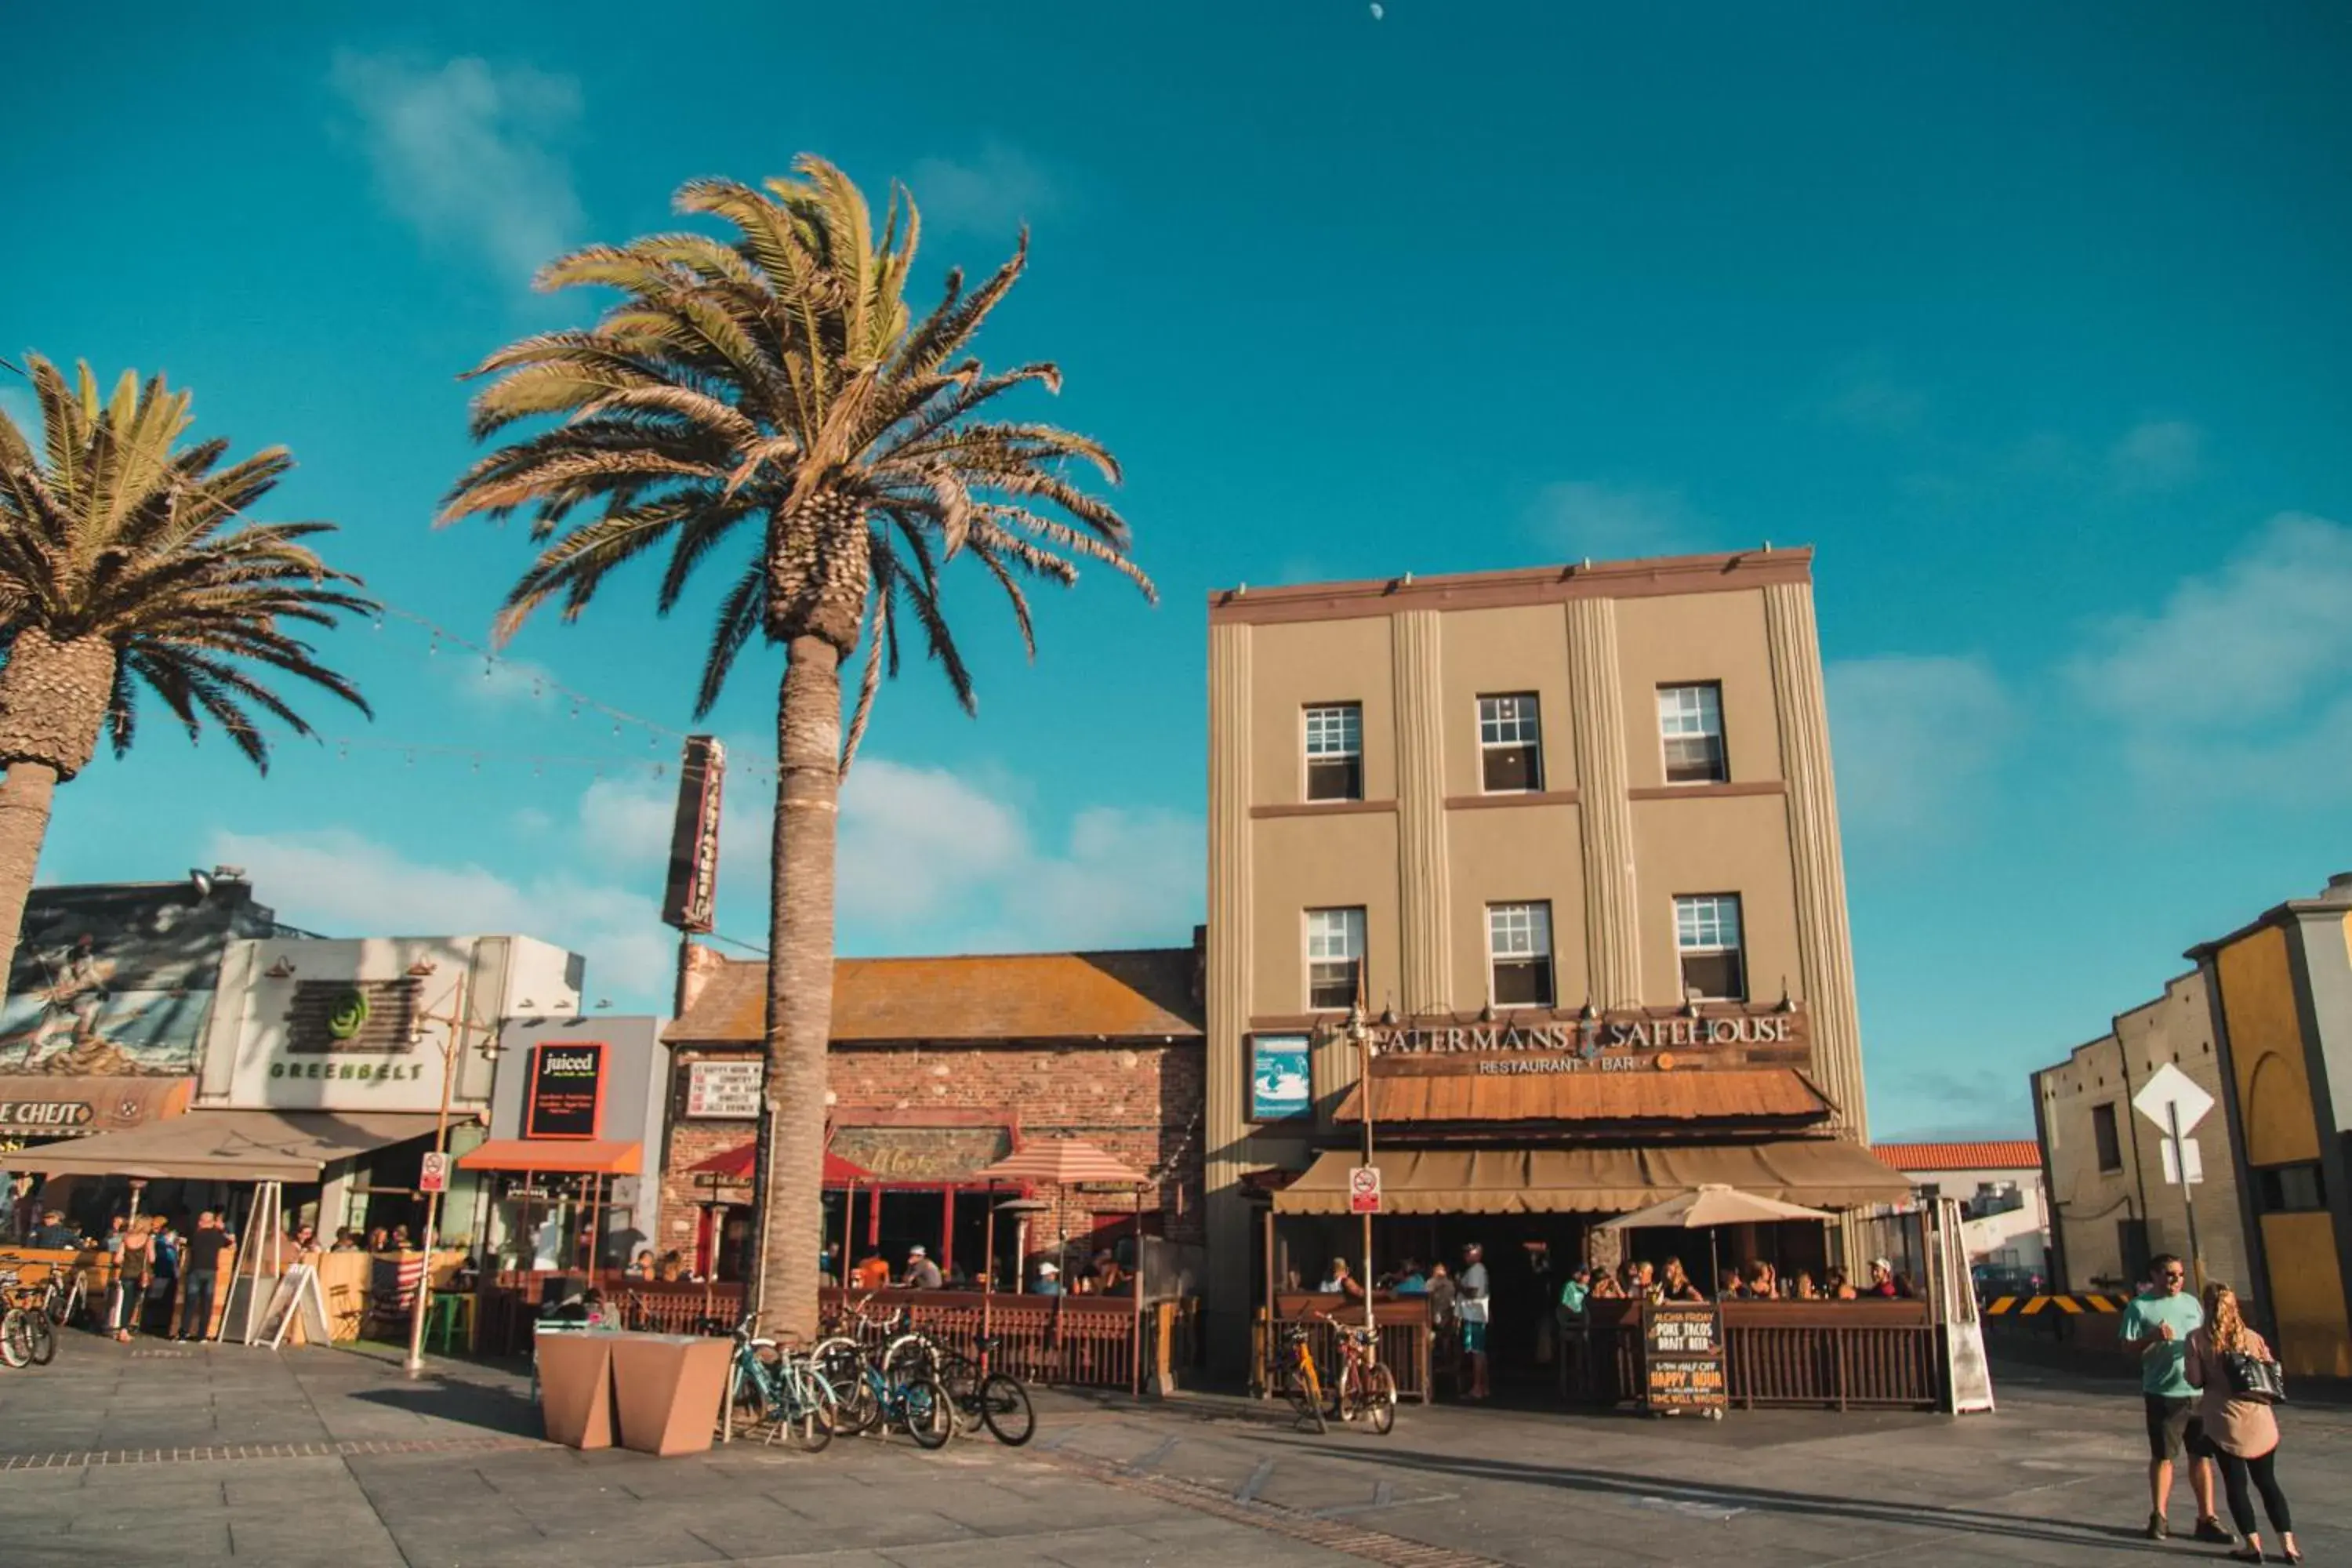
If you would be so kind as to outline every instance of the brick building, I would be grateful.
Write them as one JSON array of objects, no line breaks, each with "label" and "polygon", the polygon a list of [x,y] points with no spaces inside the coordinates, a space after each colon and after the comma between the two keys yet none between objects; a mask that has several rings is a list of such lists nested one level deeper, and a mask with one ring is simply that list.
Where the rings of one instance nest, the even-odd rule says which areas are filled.
[{"label": "brick building", "polygon": [[[1095,952],[841,960],[836,964],[828,1100],[827,1238],[851,1235],[853,1254],[877,1246],[897,1268],[919,1243],[950,1272],[981,1268],[989,1194],[969,1175],[1037,1137],[1081,1138],[1154,1179],[1140,1199],[1144,1233],[1197,1245],[1202,1239],[1202,948]],[[665,1034],[672,1048],[671,1101],[656,1244],[700,1272],[737,1277],[748,1246],[767,966],[693,949],[688,957],[682,1014]],[[1049,1251],[1058,1226],[1076,1245],[1110,1245],[1133,1230],[1136,1194],[1083,1189],[1034,1194],[1061,1205],[1031,1219],[1028,1253]],[[1007,1280],[1014,1238],[1008,1226],[997,1238]]]}]

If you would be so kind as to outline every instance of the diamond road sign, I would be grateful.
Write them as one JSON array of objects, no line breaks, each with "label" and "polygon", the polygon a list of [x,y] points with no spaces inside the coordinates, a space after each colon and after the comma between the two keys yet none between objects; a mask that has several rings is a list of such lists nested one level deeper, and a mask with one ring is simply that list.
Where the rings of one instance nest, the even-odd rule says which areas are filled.
[{"label": "diamond road sign", "polygon": [[[2158,1067],[2143,1089],[2133,1099],[2134,1109],[2168,1134],[2186,1134],[2208,1113],[2215,1102],[2212,1097],[2176,1066],[2168,1062]],[[2177,1126],[2168,1118],[2168,1112],[2177,1112]]]}]

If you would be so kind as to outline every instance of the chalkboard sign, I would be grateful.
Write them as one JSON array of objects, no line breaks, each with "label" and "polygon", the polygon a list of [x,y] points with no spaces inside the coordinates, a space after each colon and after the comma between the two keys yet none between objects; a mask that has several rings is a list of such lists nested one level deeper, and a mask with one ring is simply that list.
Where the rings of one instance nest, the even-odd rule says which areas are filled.
[{"label": "chalkboard sign", "polygon": [[1655,1412],[1685,1411],[1719,1415],[1726,1405],[1727,1390],[1720,1311],[1716,1304],[1648,1304],[1643,1310],[1644,1385],[1647,1407]]},{"label": "chalkboard sign", "polygon": [[524,1121],[525,1137],[588,1140],[598,1136],[605,1047],[603,1042],[550,1042],[535,1047]]}]

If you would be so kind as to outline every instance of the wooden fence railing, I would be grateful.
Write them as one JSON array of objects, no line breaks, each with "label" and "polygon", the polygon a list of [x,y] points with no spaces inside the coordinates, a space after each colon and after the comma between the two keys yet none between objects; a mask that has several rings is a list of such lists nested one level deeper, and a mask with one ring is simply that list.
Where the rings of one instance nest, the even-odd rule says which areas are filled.
[{"label": "wooden fence railing", "polygon": [[[1874,1300],[1841,1302],[1724,1302],[1727,1396],[1735,1407],[1792,1406],[1935,1409],[1940,1405],[1943,1371],[1935,1328],[1922,1301]],[[1634,1401],[1643,1388],[1643,1350],[1638,1322],[1622,1301],[1594,1302],[1587,1333],[1564,1339],[1563,1386],[1570,1397],[1608,1404]]]}]

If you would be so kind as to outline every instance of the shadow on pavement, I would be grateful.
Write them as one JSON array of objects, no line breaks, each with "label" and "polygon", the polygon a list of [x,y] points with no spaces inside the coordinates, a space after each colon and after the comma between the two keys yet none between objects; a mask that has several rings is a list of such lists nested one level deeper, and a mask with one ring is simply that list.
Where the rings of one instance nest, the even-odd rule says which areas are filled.
[{"label": "shadow on pavement", "polygon": [[[1971,1535],[2079,1544],[2129,1544],[2141,1531],[2123,1525],[2042,1521],[1967,1509],[1882,1502],[1829,1495],[1717,1483],[1698,1483],[1591,1469],[1391,1449],[1379,1455],[1381,1464],[1465,1479],[1502,1480],[1628,1499],[1657,1498],[1819,1518],[1938,1530]],[[1363,1448],[1312,1441],[1286,1445],[1359,1460],[1367,1457]],[[2146,1542],[2148,1551],[2165,1551],[2158,1543]]]},{"label": "shadow on pavement", "polygon": [[477,1383],[429,1379],[356,1391],[348,1396],[354,1402],[382,1406],[433,1419],[505,1435],[535,1437],[542,1436],[541,1415],[536,1403],[520,1393]]}]

